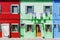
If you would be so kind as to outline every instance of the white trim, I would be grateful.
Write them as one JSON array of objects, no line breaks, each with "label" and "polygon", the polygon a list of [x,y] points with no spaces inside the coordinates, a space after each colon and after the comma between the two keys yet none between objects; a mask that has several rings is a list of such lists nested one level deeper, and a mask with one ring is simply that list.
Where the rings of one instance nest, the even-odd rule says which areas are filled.
[{"label": "white trim", "polygon": [[[45,29],[45,25],[51,25],[51,28],[53,31],[52,26],[54,24],[49,23],[45,23],[44,26],[44,30],[46,33]],[[52,30],[51,32],[53,32]]]},{"label": "white trim", "polygon": [[21,26],[21,24],[25,24],[23,25],[26,26],[24,25],[26,24],[22,23],[20,24],[20,28]]},{"label": "white trim", "polygon": [[3,23],[0,25],[9,25],[9,23]]},{"label": "white trim", "polygon": [[[34,12],[34,6],[32,5],[27,5],[25,11],[26,9],[26,13],[30,14],[35,13]],[[31,6],[32,8],[32,10],[33,12],[28,13],[30,12],[27,11],[28,6]]]},{"label": "white trim", "polygon": [[52,24],[50,23],[44,23],[47,24]]},{"label": "white trim", "polygon": [[54,25],[50,23],[45,23],[44,26],[45,29],[45,25]]},{"label": "white trim", "polygon": [[17,23],[13,23],[10,25],[20,25]]},{"label": "white trim", "polygon": [[[17,4],[11,4],[10,8],[10,12],[13,14],[19,14],[19,5]],[[12,6],[18,6],[18,13],[12,13]]]}]

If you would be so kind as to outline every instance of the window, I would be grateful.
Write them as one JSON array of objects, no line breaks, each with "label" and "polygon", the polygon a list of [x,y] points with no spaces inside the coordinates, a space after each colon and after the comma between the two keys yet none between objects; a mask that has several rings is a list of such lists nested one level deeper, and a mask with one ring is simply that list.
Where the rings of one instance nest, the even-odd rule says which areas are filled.
[{"label": "window", "polygon": [[2,8],[0,4],[0,14],[2,12]]},{"label": "window", "polygon": [[41,32],[40,26],[38,25],[36,25],[36,27],[38,30],[38,32]]},{"label": "window", "polygon": [[58,25],[54,24],[54,28],[58,27],[56,26]]},{"label": "window", "polygon": [[47,24],[46,26],[45,24],[45,31],[47,32],[51,32],[52,30],[52,29],[51,25]]},{"label": "window", "polygon": [[45,10],[44,11],[45,13],[49,13],[50,12],[51,14],[51,6],[45,6],[44,8]]},{"label": "window", "polygon": [[32,31],[32,25],[27,25],[27,32],[30,31]]},{"label": "window", "polygon": [[0,26],[0,33],[2,31],[1,24]]},{"label": "window", "polygon": [[24,23],[23,25],[22,23],[20,28],[24,28]]},{"label": "window", "polygon": [[58,30],[60,33],[60,25],[58,23]]},{"label": "window", "polygon": [[21,26],[24,26],[24,24],[21,24]]},{"label": "window", "polygon": [[19,6],[17,5],[11,5],[11,13],[17,14],[18,12],[19,14]]},{"label": "window", "polygon": [[27,6],[27,13],[33,13],[34,11],[34,7],[32,6]]},{"label": "window", "polygon": [[14,32],[18,32],[19,30],[19,25],[11,25],[11,31]]}]

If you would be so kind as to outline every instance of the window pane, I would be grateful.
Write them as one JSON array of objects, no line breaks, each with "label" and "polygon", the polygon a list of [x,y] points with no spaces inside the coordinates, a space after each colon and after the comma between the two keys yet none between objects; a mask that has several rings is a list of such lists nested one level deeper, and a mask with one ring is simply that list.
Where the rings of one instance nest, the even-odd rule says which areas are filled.
[{"label": "window pane", "polygon": [[45,6],[45,13],[49,13],[50,12],[51,14],[51,6]]},{"label": "window pane", "polygon": [[50,25],[45,25],[45,31],[47,32],[51,32],[52,30],[52,26]]},{"label": "window pane", "polygon": [[21,26],[24,26],[24,24],[21,24]]},{"label": "window pane", "polygon": [[27,13],[33,13],[33,6],[27,6]]},{"label": "window pane", "polygon": [[18,13],[18,7],[16,6],[12,6],[12,12],[14,13]]},{"label": "window pane", "polygon": [[56,26],[58,25],[54,24],[54,28],[58,27]]},{"label": "window pane", "polygon": [[19,6],[17,5],[14,6],[13,4],[11,7],[11,12],[16,14],[19,13]]},{"label": "window pane", "polygon": [[11,25],[11,31],[14,32],[18,32],[19,30],[19,26],[17,25]]},{"label": "window pane", "polygon": [[32,31],[32,25],[27,25],[27,31]]},{"label": "window pane", "polygon": [[24,24],[21,24],[21,28],[24,28]]}]

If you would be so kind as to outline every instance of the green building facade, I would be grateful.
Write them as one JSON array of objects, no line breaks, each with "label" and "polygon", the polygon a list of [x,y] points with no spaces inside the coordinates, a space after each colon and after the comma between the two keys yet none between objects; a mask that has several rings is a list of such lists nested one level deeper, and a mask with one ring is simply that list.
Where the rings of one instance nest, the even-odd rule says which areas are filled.
[{"label": "green building facade", "polygon": [[20,35],[21,33],[20,37],[23,38],[33,38],[37,37],[46,38],[52,38],[53,37],[53,33],[52,29],[53,31],[52,22],[52,0],[21,0],[20,3],[21,7],[20,5],[20,13],[21,11],[20,16],[21,14],[20,21],[20,25],[21,23],[20,30]]}]

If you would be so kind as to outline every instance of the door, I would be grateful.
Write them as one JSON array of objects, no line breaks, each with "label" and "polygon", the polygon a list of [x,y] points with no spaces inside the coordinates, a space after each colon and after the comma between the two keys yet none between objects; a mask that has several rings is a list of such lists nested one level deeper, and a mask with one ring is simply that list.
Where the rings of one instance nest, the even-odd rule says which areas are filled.
[{"label": "door", "polygon": [[37,37],[41,37],[41,25],[37,24],[36,27],[36,35]]},{"label": "door", "polygon": [[11,33],[10,37],[13,38],[19,38],[20,36],[20,32],[19,31],[20,29],[19,24],[11,24],[10,29],[11,27]]},{"label": "door", "polygon": [[1,24],[2,30],[2,37],[7,37],[8,39],[9,35],[9,24]]}]

